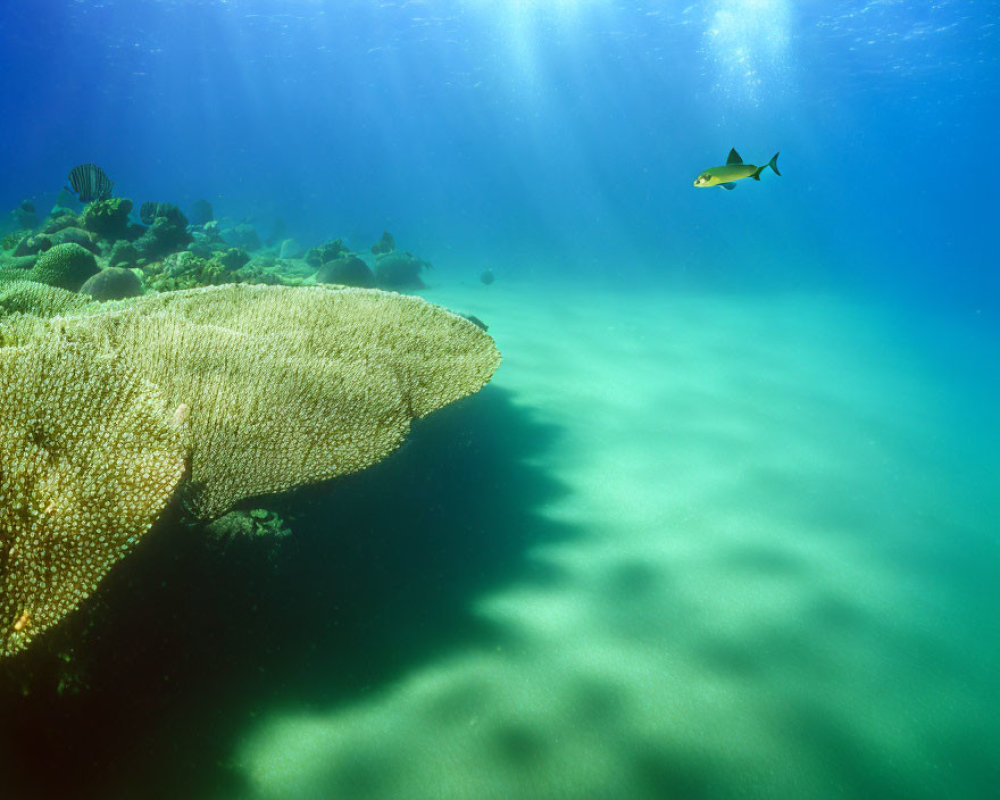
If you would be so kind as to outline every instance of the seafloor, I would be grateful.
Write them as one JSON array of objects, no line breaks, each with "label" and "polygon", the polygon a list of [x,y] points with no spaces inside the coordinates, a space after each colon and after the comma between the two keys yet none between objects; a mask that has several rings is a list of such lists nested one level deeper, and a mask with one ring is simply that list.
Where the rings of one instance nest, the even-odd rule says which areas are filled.
[{"label": "seafloor", "polygon": [[[823,294],[705,294],[571,290],[499,282],[487,292],[474,284],[427,292],[437,302],[474,309],[489,323],[507,359],[483,403],[505,403],[518,426],[501,436],[529,491],[509,494],[511,529],[468,530],[487,549],[510,536],[523,544],[522,561],[492,587],[465,595],[470,612],[490,623],[488,636],[428,655],[361,699],[310,708],[272,709],[249,727],[234,758],[258,797],[481,798],[986,797],[996,784],[998,719],[990,712],[997,689],[997,472],[988,438],[996,436],[996,411],[977,404],[989,375],[985,353],[970,352],[974,331],[916,325],[898,311]],[[503,486],[483,485],[482,492],[511,492]]]},{"label": "seafloor", "polygon": [[[966,798],[991,796],[998,784],[998,592],[997,410],[986,404],[997,388],[997,366],[981,348],[977,327],[831,294],[718,292],[555,284],[500,275],[495,285],[439,277],[424,297],[485,319],[504,356],[503,366],[484,391],[417,424],[404,448],[375,469],[298,495],[282,510],[296,542],[266,564],[252,553],[186,564],[183,546],[174,569],[136,565],[163,582],[160,619],[148,613],[105,632],[122,650],[94,669],[92,693],[37,725],[9,716],[1,724],[16,771],[63,769],[62,780],[21,774],[24,785],[75,786],[86,796],[381,800],[619,798]],[[136,630],[170,651],[136,659],[127,652]]]}]

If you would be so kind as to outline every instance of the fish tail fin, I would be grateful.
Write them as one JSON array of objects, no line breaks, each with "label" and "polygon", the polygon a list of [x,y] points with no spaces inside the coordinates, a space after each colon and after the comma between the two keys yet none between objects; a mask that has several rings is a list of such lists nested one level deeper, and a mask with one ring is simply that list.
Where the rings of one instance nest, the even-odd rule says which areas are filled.
[{"label": "fish tail fin", "polygon": [[751,178],[758,181],[760,180],[760,174],[765,168],[770,167],[779,177],[781,174],[777,168],[777,159],[780,154],[780,150],[778,154],[777,152],[768,163],[757,168],[755,172],[750,175]]}]

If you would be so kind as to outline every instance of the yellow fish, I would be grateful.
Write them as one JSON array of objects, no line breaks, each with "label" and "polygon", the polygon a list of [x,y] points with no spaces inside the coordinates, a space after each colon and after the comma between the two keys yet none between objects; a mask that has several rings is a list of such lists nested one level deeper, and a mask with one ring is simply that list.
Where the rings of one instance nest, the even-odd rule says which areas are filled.
[{"label": "yellow fish", "polygon": [[721,186],[728,190],[734,189],[737,180],[749,177],[759,181],[762,170],[769,166],[780,177],[776,163],[779,153],[775,154],[766,165],[758,166],[751,164],[744,164],[741,158],[735,149],[731,150],[725,165],[710,168],[701,173],[694,181],[693,186],[697,188],[705,188],[715,186]]}]

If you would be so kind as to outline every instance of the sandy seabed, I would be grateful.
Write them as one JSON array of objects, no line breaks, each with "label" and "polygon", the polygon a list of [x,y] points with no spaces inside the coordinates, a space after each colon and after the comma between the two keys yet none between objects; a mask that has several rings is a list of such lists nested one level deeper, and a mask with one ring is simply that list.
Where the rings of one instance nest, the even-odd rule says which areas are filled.
[{"label": "sandy seabed", "polygon": [[996,367],[978,369],[964,331],[915,323],[897,311],[822,294],[711,294],[560,288],[501,280],[427,290],[427,299],[483,317],[504,353],[505,363],[486,392],[506,391],[516,407],[558,432],[528,466],[562,489],[532,513],[540,524],[559,526],[563,536],[526,548],[523,573],[472,598],[466,612],[488,623],[489,637],[428,655],[378,691],[330,708],[263,709],[243,735],[232,762],[256,798],[665,798],[986,797],[997,785],[998,708],[998,520]]}]

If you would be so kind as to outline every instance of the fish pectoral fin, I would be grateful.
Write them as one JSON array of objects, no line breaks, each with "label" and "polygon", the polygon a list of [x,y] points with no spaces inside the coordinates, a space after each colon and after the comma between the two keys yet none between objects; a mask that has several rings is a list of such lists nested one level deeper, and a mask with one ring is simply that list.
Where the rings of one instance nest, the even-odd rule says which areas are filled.
[{"label": "fish pectoral fin", "polygon": [[736,182],[725,182],[718,185],[727,190],[732,190],[736,188]]},{"label": "fish pectoral fin", "polygon": [[733,148],[730,152],[726,163],[727,165],[738,164],[743,164],[742,158],[740,156],[737,151]]}]

